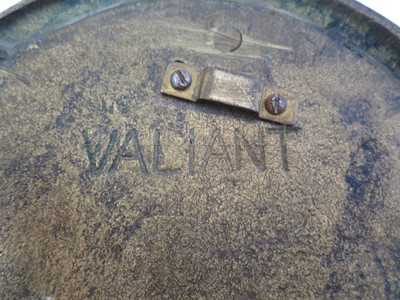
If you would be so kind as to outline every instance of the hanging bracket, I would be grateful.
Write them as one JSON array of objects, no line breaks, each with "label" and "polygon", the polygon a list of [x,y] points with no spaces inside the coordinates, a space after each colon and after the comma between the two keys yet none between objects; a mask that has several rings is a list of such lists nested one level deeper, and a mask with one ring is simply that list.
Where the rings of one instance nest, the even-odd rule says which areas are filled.
[{"label": "hanging bracket", "polygon": [[233,72],[213,67],[207,67],[204,69],[178,62],[173,62],[167,68],[162,82],[161,93],[195,102],[200,99],[209,100],[244,109],[253,111],[258,113],[259,118],[276,122],[278,123],[292,125],[295,121],[295,116],[298,108],[298,104],[292,93],[281,89],[275,89],[267,87],[264,81],[258,78],[237,72]]}]

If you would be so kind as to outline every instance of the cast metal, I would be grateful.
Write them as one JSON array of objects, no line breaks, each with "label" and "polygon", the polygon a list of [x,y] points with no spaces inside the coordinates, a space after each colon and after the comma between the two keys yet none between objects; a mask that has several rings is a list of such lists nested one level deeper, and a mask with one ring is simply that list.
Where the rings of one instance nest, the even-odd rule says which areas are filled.
[{"label": "cast metal", "polygon": [[[187,299],[348,299],[398,299],[399,290],[400,148],[400,32],[346,0],[228,1],[169,0],[135,1],[119,6],[113,0],[73,1],[39,1],[1,20],[0,33],[0,299]],[[176,59],[185,62],[167,71],[185,70],[191,74],[192,83],[184,90],[174,89],[167,75],[163,87],[172,97],[160,94],[164,70]],[[294,127],[254,119],[252,112],[281,121],[297,100],[300,104]],[[267,112],[265,99],[276,93],[287,98],[287,108],[280,116]],[[205,98],[226,104],[190,103]]]},{"label": "cast metal", "polygon": [[[295,123],[298,106],[297,100],[290,92],[282,90],[277,91],[268,87],[263,80],[243,73],[229,71],[213,67],[207,67],[203,70],[180,62],[173,62],[167,68],[162,82],[161,93],[173,96],[195,102],[200,99],[209,100],[236,107],[256,112],[259,114],[259,118],[276,122],[281,124],[292,125]],[[191,87],[191,79],[193,76],[193,84]]]},{"label": "cast metal", "polygon": [[240,32],[237,28],[233,26],[228,24],[224,24],[216,29],[215,31],[214,42],[214,47],[224,53],[236,51],[241,45],[242,41],[242,36]]}]

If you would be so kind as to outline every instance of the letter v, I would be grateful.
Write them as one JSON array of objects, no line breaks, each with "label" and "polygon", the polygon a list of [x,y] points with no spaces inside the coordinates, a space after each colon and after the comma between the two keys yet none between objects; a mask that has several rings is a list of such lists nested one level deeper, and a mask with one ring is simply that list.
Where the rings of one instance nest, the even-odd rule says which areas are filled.
[{"label": "letter v", "polygon": [[99,164],[97,166],[97,157],[101,150],[102,146],[100,142],[95,146],[94,150],[93,150],[91,141],[86,130],[83,130],[82,134],[84,141],[84,145],[86,149],[89,161],[90,169],[90,176],[97,176],[101,175],[106,165],[118,138],[118,131],[114,130],[110,135],[109,142],[107,147],[104,153],[102,158],[99,160]]}]

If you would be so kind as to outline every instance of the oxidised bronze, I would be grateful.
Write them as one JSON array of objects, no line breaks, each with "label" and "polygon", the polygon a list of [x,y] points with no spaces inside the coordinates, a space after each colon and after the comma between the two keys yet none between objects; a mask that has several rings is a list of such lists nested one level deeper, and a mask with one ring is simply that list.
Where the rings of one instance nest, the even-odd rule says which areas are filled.
[{"label": "oxidised bronze", "polygon": [[232,25],[226,24],[219,26],[216,30],[215,28],[214,39],[214,47],[218,50],[224,53],[236,51],[240,46],[242,42],[242,36],[239,30]]},{"label": "oxidised bronze", "polygon": [[[142,1],[110,9],[37,38],[15,55],[12,47],[6,49],[14,62],[0,71],[0,299],[247,299],[380,298],[394,299],[399,296],[400,183],[400,83],[390,70],[397,74],[398,37],[384,41],[374,36],[389,33],[358,15],[345,13],[348,1],[311,2],[299,1],[232,1]],[[254,118],[254,113],[217,103],[195,103],[160,94],[164,72],[174,60],[180,60],[191,66],[192,82],[188,89],[178,92],[190,99],[201,84],[196,73],[206,66],[248,74],[267,83],[266,95],[281,93],[287,97],[288,106],[281,118],[289,109],[290,94],[301,103],[295,126],[280,125]],[[233,52],[223,53],[214,47],[215,28],[231,22],[242,33],[243,43]],[[359,41],[370,30],[368,53],[349,41]],[[33,28],[44,19],[48,6],[25,27]],[[367,54],[376,53],[381,62],[395,62],[386,68]],[[64,18],[63,10],[52,16],[51,20]],[[262,102],[260,114],[268,114]]]}]

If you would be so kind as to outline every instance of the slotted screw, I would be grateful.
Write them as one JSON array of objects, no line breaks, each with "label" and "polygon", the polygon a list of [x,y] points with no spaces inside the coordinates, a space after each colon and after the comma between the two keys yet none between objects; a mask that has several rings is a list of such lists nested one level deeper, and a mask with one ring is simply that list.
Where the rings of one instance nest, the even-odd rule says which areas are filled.
[{"label": "slotted screw", "polygon": [[179,69],[175,71],[174,71],[171,76],[170,82],[173,88],[180,90],[184,90],[188,88],[190,85],[192,81],[192,79],[191,74],[187,71],[183,69]]},{"label": "slotted screw", "polygon": [[285,97],[277,93],[275,93],[268,96],[265,103],[265,107],[268,112],[273,115],[279,115],[283,113],[286,110],[287,106],[287,102]]}]

